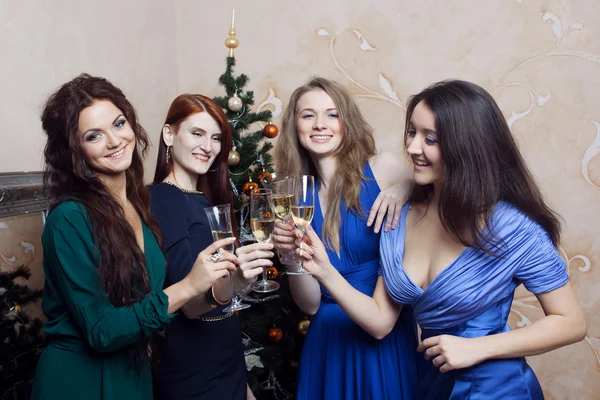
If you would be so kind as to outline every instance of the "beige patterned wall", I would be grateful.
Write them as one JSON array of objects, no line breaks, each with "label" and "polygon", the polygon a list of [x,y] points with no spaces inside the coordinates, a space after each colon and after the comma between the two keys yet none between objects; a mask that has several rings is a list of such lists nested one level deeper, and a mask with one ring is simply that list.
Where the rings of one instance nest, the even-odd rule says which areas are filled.
[{"label": "beige patterned wall", "polygon": [[[224,46],[232,6],[236,8],[236,25],[241,45],[237,51],[238,71],[250,75],[258,106],[272,109],[278,116],[294,88],[315,74],[339,80],[352,91],[376,133],[377,147],[402,154],[401,136],[406,98],[434,81],[449,78],[467,79],[482,85],[495,96],[550,204],[565,218],[565,229],[561,252],[569,268],[571,280],[588,319],[589,330],[585,341],[529,360],[538,375],[548,399],[600,399],[600,155],[600,7],[597,0],[562,1],[533,0],[371,1],[323,0],[291,1],[156,1],[17,1],[0,0],[0,89],[0,119],[3,123],[0,171],[40,169],[43,140],[37,116],[44,97],[60,83],[82,71],[105,75],[124,89],[138,109],[143,123],[156,142],[162,119],[172,98],[178,93],[192,91],[212,95],[221,93],[215,83],[223,69],[226,52]],[[543,315],[535,298],[519,288],[510,319],[512,327],[527,325]],[[153,148],[146,177],[150,179],[155,162]],[[17,238],[14,253],[2,246],[3,255],[11,257],[20,249]]]}]

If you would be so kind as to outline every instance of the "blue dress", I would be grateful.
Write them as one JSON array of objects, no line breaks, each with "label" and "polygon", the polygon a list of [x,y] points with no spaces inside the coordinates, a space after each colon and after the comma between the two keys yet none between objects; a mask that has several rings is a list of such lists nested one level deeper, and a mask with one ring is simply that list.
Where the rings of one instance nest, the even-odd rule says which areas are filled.
[{"label": "blue dress", "polygon": [[[359,399],[370,400],[411,400],[417,397],[418,389],[416,325],[410,307],[403,308],[398,321],[391,333],[382,340],[375,339],[353,322],[322,286],[322,298],[318,312],[311,320],[303,348],[300,364],[298,391],[298,400],[342,399],[347,400]],[[342,201],[341,208],[342,222],[340,230],[340,257],[333,251],[327,250],[330,261],[353,287],[368,296],[372,296],[378,278],[379,256],[379,235],[366,225],[366,219],[348,211]],[[368,163],[362,171],[366,177],[360,193],[360,203],[367,214],[380,191]],[[321,232],[324,221],[317,195],[316,208],[312,225],[316,232]]]},{"label": "blue dress", "polygon": [[[193,319],[187,318],[183,313],[179,313],[166,328],[159,380],[161,399],[218,400],[246,400],[246,372],[240,324],[234,313],[227,318],[215,321],[210,319],[226,316],[222,306]],[[213,242],[210,226],[204,208],[213,206],[204,195],[196,193],[185,193],[176,187],[165,183],[152,185],[150,189],[152,211],[160,225],[167,257],[166,285],[170,285],[180,281],[188,274],[198,254]]]},{"label": "blue dress", "polygon": [[[565,285],[569,281],[565,265],[544,229],[508,203],[501,202],[496,205],[490,218],[492,231],[502,240],[502,257],[496,258],[474,248],[467,247],[461,255],[441,272],[425,290],[414,284],[405,272],[402,264],[404,251],[406,220],[409,204],[403,207],[399,229],[382,234],[381,245],[382,268],[387,290],[393,299],[402,304],[411,304],[418,324],[422,329],[422,339],[443,334],[472,338],[510,331],[507,322],[515,290],[522,282],[530,292],[537,294],[549,292]],[[543,393],[535,374],[523,358],[488,360],[469,368],[462,369],[443,374],[429,362],[429,367],[423,379],[419,399],[509,399],[514,400],[543,399]]]}]

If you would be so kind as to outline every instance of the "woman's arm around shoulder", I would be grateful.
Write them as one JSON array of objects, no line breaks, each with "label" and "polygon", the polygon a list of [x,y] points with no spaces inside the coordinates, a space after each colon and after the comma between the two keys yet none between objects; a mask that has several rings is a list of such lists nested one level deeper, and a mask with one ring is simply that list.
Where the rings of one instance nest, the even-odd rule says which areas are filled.
[{"label": "woman's arm around shoulder", "polygon": [[409,164],[405,157],[393,153],[389,151],[383,151],[378,153],[369,160],[369,162],[375,178],[381,190],[371,208],[367,222],[368,227],[374,224],[375,233],[379,231],[385,219],[384,231],[388,231],[397,227],[399,220],[402,207],[407,200],[413,180],[413,174]]}]

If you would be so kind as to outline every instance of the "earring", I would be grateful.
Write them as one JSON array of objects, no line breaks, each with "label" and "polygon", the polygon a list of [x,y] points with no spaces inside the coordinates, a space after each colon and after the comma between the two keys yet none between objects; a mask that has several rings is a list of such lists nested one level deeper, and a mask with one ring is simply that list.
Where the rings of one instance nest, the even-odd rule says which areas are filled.
[{"label": "earring", "polygon": [[167,146],[166,155],[166,161],[167,165],[169,164],[170,160],[170,151],[172,146]]}]

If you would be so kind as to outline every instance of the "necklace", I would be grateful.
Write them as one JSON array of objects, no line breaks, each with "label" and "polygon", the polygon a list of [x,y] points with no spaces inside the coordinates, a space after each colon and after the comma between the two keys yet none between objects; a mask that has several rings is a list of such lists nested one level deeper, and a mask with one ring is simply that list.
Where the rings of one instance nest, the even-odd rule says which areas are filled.
[{"label": "necklace", "polygon": [[182,191],[182,192],[190,194],[203,194],[203,192],[195,190],[184,189],[177,184],[169,181],[163,181],[163,183],[165,183],[175,187]]}]

